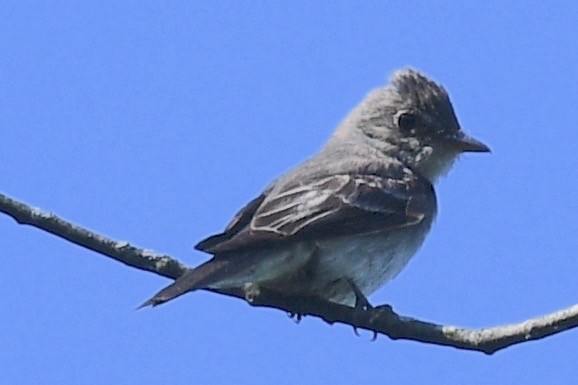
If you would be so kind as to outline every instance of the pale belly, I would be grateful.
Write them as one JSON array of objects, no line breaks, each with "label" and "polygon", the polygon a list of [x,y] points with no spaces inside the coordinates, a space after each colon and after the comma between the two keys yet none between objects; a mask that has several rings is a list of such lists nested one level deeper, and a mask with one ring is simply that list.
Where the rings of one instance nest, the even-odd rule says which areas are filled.
[{"label": "pale belly", "polygon": [[213,288],[242,287],[249,283],[265,286],[290,294],[316,295],[331,301],[351,306],[355,305],[355,295],[351,285],[352,282],[364,295],[368,296],[400,272],[422,244],[430,225],[404,228],[394,231],[390,231],[346,238],[335,238],[321,241],[301,242],[280,250],[264,249],[257,254],[253,252],[234,256],[235,265],[224,278],[208,286]]},{"label": "pale belly", "polygon": [[[348,280],[355,284],[364,295],[368,296],[397,275],[406,265],[422,244],[428,230],[415,229],[403,229],[398,231],[360,236],[348,239],[343,238],[325,242],[318,242],[320,258],[316,276],[312,283],[312,287],[320,287],[322,295],[323,290],[320,286],[325,285],[328,290],[324,296],[333,301],[349,305],[355,305],[355,296],[350,287]],[[332,282],[334,286],[331,291]]]}]

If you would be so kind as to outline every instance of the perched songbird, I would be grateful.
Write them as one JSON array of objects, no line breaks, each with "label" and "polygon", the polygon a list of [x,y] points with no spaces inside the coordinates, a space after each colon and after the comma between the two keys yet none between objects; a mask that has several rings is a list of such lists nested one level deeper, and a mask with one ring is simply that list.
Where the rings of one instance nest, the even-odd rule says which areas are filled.
[{"label": "perched songbird", "polygon": [[187,272],[143,305],[158,305],[195,289],[267,288],[288,295],[316,296],[337,303],[353,306],[398,274],[420,247],[436,216],[437,206],[433,184],[446,173],[462,152],[489,152],[488,146],[462,133],[447,93],[443,87],[413,69],[403,69],[395,72],[388,86],[373,91],[345,119],[319,153],[271,183],[260,196],[248,203],[233,219],[223,233],[211,236],[196,245],[196,249],[212,254],[212,259]]}]

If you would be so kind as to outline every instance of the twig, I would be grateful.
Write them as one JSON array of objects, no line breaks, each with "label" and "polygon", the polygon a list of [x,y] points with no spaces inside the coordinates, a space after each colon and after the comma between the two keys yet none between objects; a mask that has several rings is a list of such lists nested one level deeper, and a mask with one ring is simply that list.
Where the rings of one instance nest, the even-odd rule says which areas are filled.
[{"label": "twig", "polygon": [[[320,318],[330,324],[337,323],[347,324],[357,329],[364,329],[387,336],[392,339],[404,339],[468,350],[478,351],[489,354],[513,345],[528,341],[540,339],[578,326],[578,305],[550,314],[515,324],[482,329],[468,329],[451,326],[443,326],[398,315],[387,305],[366,309],[357,309],[313,297],[291,296],[282,295],[265,288],[259,288],[259,293],[252,293],[249,303],[253,306],[274,308],[300,316],[308,315]],[[0,194],[0,210],[21,224],[30,225],[133,267],[173,279],[177,278],[185,272],[187,267],[171,257],[133,246],[126,242],[113,240],[73,224],[60,218],[55,215],[27,205]],[[245,299],[245,294],[240,288],[229,290],[209,290],[225,295]]]}]

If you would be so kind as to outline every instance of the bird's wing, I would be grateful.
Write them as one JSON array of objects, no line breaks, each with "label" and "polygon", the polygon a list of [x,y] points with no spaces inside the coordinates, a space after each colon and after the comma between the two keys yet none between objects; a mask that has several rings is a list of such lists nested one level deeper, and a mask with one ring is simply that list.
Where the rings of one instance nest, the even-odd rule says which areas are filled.
[{"label": "bird's wing", "polygon": [[223,233],[213,235],[199,242],[195,247],[198,250],[204,251],[212,253],[214,248],[222,247],[224,245],[236,235],[249,225],[256,211],[265,199],[267,195],[266,193],[262,193],[261,195],[251,201],[237,213],[228,225]]},{"label": "bird's wing", "polygon": [[298,185],[289,186],[273,193],[269,191],[252,201],[237,214],[224,233],[210,237],[198,244],[196,248],[213,254],[253,247],[258,247],[261,242],[271,245],[300,237],[318,238],[332,236],[351,236],[416,224],[435,211],[435,196],[431,184],[426,180],[412,173],[406,173],[402,179],[374,175],[354,174],[341,174],[329,176]]}]

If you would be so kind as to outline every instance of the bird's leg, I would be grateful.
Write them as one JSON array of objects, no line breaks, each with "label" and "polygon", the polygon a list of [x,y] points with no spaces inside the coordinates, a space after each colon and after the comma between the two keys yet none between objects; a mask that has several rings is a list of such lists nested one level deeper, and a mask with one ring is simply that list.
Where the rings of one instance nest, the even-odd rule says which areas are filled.
[{"label": "bird's leg", "polygon": [[372,309],[373,307],[365,296],[353,281],[349,278],[346,279],[355,295],[356,299],[355,304],[355,309],[359,309],[364,310]]},{"label": "bird's leg", "polygon": [[[349,278],[346,278],[347,282],[354,293],[356,298],[355,305],[355,309],[364,310],[372,309],[373,307],[365,296],[353,281]],[[358,333],[357,327],[353,327],[354,332],[356,336],[360,336],[359,331]]]}]

